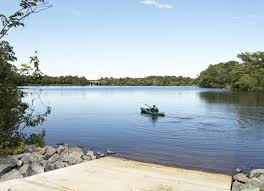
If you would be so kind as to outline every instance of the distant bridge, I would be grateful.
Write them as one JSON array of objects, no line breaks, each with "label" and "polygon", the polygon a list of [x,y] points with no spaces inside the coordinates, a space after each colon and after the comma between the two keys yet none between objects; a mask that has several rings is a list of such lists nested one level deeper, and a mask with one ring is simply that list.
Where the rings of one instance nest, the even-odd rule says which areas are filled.
[{"label": "distant bridge", "polygon": [[91,86],[101,86],[102,84],[102,82],[98,80],[89,80]]}]

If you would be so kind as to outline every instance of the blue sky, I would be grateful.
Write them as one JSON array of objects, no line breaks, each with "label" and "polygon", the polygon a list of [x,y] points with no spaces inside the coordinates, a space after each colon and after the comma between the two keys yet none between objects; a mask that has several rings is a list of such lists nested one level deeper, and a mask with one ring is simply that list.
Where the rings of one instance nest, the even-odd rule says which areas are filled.
[{"label": "blue sky", "polygon": [[[49,0],[53,7],[46,11],[34,16],[27,20],[26,27],[12,31],[7,38],[14,47],[18,58],[17,64],[27,62],[28,58],[37,50],[41,63],[42,71],[49,75],[72,75],[85,76],[90,79],[96,79],[102,77],[141,77],[151,75],[180,75],[194,77],[210,64],[236,59],[236,54],[245,51],[262,51],[264,46],[264,11],[264,1],[258,0],[137,0]],[[0,10],[7,13],[15,9],[18,1],[0,0]]]}]

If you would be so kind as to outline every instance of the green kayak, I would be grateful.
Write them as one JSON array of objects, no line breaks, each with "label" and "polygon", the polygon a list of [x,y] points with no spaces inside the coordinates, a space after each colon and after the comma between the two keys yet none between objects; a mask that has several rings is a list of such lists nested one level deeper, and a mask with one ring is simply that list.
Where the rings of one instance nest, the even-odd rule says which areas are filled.
[{"label": "green kayak", "polygon": [[162,112],[152,112],[147,108],[141,108],[141,113],[147,114],[155,116],[163,116],[164,118],[165,114]]}]

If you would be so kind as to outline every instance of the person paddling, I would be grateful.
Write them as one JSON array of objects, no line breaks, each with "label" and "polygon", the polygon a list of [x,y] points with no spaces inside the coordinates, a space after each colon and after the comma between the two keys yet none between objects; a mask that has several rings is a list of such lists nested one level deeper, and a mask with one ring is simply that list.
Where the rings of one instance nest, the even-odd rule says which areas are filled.
[{"label": "person paddling", "polygon": [[150,112],[159,112],[159,109],[155,106],[157,105],[153,105],[150,110],[152,111]]}]

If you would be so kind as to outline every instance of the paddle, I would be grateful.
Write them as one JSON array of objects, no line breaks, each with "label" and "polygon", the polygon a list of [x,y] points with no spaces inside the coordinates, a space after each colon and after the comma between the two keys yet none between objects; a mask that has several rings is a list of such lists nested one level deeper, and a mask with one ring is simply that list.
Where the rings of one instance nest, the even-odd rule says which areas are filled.
[{"label": "paddle", "polygon": [[152,108],[152,107],[146,104],[144,104],[150,108]]}]

